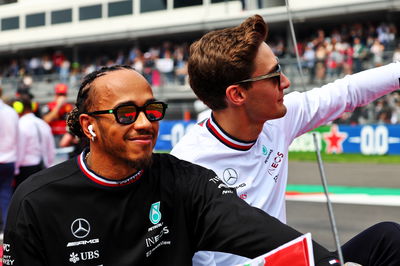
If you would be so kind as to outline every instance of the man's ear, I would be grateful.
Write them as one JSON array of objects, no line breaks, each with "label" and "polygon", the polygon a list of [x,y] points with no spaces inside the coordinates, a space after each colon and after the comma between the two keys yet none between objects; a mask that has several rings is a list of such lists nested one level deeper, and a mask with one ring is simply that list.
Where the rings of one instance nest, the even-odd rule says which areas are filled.
[{"label": "man's ear", "polygon": [[90,116],[86,114],[81,114],[79,117],[79,121],[81,125],[82,130],[84,134],[89,139],[91,139],[92,135],[90,133],[88,129],[89,125],[93,124],[92,123]]},{"label": "man's ear", "polygon": [[239,85],[230,85],[226,90],[226,96],[228,103],[235,105],[242,105],[244,102],[246,98],[246,96],[245,89]]}]

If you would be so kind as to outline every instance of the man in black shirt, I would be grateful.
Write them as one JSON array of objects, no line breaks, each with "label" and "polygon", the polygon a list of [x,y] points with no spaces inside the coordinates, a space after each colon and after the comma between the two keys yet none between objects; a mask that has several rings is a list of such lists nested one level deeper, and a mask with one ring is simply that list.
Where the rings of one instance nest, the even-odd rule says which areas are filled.
[{"label": "man in black shirt", "polygon": [[[11,204],[5,232],[3,264],[9,265],[190,265],[193,254],[199,250],[209,250],[227,252],[253,258],[269,251],[301,235],[300,233],[260,210],[247,205],[210,170],[178,159],[168,154],[152,154],[159,128],[158,121],[164,117],[167,105],[155,99],[147,81],[130,67],[114,66],[98,70],[85,77],[78,94],[76,106],[69,116],[68,123],[70,130],[79,137],[90,139],[90,148],[83,151],[79,156],[31,176],[17,189]],[[337,256],[313,241],[314,254],[316,265],[337,265]]]}]

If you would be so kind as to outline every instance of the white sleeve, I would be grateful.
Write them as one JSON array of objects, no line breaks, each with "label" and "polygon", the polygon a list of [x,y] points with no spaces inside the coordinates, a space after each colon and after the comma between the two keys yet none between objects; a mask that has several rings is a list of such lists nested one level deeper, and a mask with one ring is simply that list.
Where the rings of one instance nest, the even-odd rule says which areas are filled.
[{"label": "white sleeve", "polygon": [[384,66],[368,70],[339,79],[320,88],[316,88],[303,93],[295,92],[289,94],[283,99],[288,110],[284,120],[285,131],[291,133],[290,137],[292,141],[296,137],[321,125],[325,124],[337,118],[344,112],[353,111],[356,107],[365,105],[374,100],[386,94],[399,89],[400,77],[400,63],[392,63]]},{"label": "white sleeve", "polygon": [[215,266],[214,253],[209,251],[198,251],[200,252],[196,252],[192,259],[192,265],[195,266]]},{"label": "white sleeve", "polygon": [[43,142],[44,142],[42,146],[44,148],[45,154],[45,163],[46,167],[49,167],[53,165],[55,158],[56,151],[55,146],[54,136],[52,134],[51,129],[48,125],[48,124],[43,121],[42,126],[43,138]]},{"label": "white sleeve", "polygon": [[20,123],[18,123],[18,133],[17,152],[17,160],[15,166],[15,175],[19,174],[19,168],[22,165],[27,148],[27,143],[30,135],[31,130],[27,129],[25,126]]}]

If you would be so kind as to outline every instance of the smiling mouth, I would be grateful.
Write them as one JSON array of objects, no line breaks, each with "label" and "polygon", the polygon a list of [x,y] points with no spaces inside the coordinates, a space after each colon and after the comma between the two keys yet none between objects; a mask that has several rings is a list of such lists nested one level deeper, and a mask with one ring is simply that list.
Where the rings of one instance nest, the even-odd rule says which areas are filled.
[{"label": "smiling mouth", "polygon": [[152,144],[152,141],[150,140],[135,140],[134,143],[138,145],[141,145],[148,146]]},{"label": "smiling mouth", "polygon": [[153,140],[153,136],[151,135],[142,135],[140,136],[128,137],[127,139],[128,141],[132,141],[142,143],[147,143],[152,141]]}]

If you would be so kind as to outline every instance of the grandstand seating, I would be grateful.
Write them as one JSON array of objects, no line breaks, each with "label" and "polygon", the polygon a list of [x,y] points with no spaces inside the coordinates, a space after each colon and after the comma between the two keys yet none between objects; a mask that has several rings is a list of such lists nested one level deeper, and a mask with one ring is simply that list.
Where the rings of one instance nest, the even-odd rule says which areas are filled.
[{"label": "grandstand seating", "polygon": [[[67,76],[60,77],[59,70],[53,70],[42,76],[32,76],[31,91],[40,103],[49,102],[53,97],[53,88],[56,83],[66,80],[71,88],[68,96],[71,103],[75,100],[78,84],[86,69],[93,69],[101,65],[119,62],[118,56],[122,52],[126,58],[133,47],[140,47],[143,53],[156,49],[163,49],[162,45],[167,41],[175,45],[187,45],[208,30],[236,25],[252,14],[257,13],[263,16],[270,25],[270,44],[280,56],[285,74],[291,79],[292,89],[303,90],[302,82],[298,72],[289,33],[287,11],[284,0],[202,0],[190,1],[176,0],[158,1],[136,0],[104,0],[100,1],[86,0],[55,1],[43,0],[32,1],[27,0],[5,1],[0,3],[0,32],[2,36],[0,40],[0,84],[7,95],[13,95],[20,84],[26,71],[26,66],[33,57],[52,57],[60,50],[71,65]],[[314,37],[318,29],[324,29],[328,38],[335,29],[343,30],[343,25],[361,24],[365,27],[378,26],[381,22],[392,23],[399,28],[400,14],[400,0],[385,1],[381,0],[336,0],[314,1],[290,0],[290,6],[299,40],[303,47]],[[160,73],[160,82],[153,84],[156,97],[180,104],[182,110],[193,103],[196,98],[186,82],[167,79],[165,74]],[[305,69],[306,79],[305,84],[307,89],[332,80],[347,73],[343,72],[338,75],[328,75],[320,80],[312,80],[307,77],[309,73]],[[395,47],[388,47],[383,57],[386,63],[391,61]],[[364,61],[365,68],[374,66],[372,58]],[[285,52],[280,55],[278,47],[283,39]],[[18,70],[8,71],[9,67],[16,62]],[[122,63],[133,64],[127,60]],[[74,69],[75,63],[80,67]]]}]

